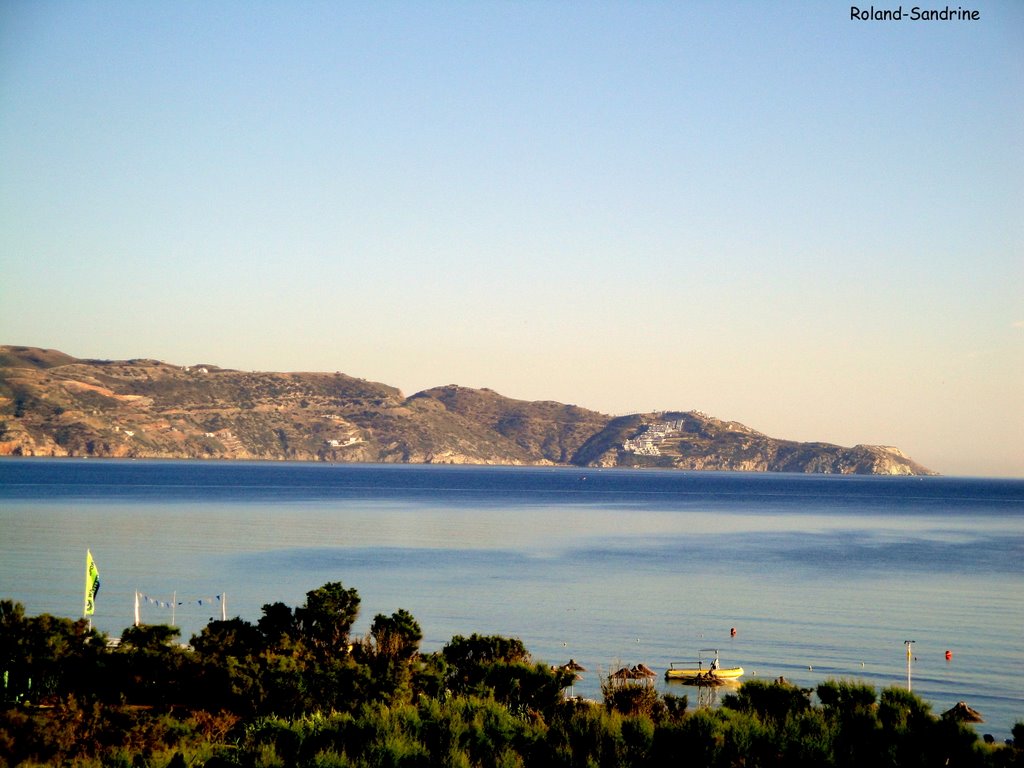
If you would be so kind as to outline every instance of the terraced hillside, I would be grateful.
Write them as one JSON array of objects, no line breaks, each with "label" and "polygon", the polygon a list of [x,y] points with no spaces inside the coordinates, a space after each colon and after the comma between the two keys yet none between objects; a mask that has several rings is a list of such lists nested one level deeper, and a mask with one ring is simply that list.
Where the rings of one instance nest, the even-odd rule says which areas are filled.
[{"label": "terraced hillside", "polygon": [[507,398],[491,390],[449,386],[430,389],[406,397],[397,388],[337,373],[287,373],[235,371],[207,363],[183,366],[147,359],[116,361],[78,359],[60,351],[4,345],[0,349],[0,455],[295,460],[626,467],[879,474],[932,474],[895,448],[876,446],[841,447],[824,443],[804,443],[775,439],[738,423],[724,421],[695,411],[633,415],[616,418],[577,406],[548,401],[533,402]]}]

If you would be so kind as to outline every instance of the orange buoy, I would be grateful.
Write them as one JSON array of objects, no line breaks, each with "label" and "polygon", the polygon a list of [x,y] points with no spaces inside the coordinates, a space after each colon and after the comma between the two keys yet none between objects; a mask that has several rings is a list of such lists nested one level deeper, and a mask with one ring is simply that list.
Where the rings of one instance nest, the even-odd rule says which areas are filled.
[{"label": "orange buoy", "polygon": [[953,654],[951,650],[946,650],[945,655],[946,660],[949,661],[953,658]]}]

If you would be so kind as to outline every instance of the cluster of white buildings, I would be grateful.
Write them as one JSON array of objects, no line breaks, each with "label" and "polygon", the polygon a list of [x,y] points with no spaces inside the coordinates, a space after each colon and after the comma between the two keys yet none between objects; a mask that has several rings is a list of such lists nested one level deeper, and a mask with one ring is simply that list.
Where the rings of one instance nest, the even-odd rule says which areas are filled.
[{"label": "cluster of white buildings", "polygon": [[328,446],[334,448],[341,448],[363,442],[363,440],[356,436],[350,436],[344,439],[329,439],[325,441]]},{"label": "cluster of white buildings", "polygon": [[666,422],[654,422],[645,426],[642,432],[635,437],[624,441],[622,447],[624,451],[631,452],[638,455],[656,456],[661,455],[659,444],[669,437],[679,433],[683,427],[683,419]]}]

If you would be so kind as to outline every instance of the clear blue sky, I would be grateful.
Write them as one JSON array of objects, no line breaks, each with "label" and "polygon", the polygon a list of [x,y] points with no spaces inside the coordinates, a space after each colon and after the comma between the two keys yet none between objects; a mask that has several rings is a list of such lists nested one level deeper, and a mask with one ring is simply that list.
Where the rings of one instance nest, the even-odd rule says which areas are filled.
[{"label": "clear blue sky", "polygon": [[695,408],[788,439],[897,445],[926,465],[947,474],[1024,475],[1024,2],[985,0],[960,6],[982,14],[975,22],[853,21],[848,2],[36,2],[0,0],[0,342],[56,348],[81,357],[142,358],[260,370],[337,370],[413,391],[450,383],[491,388],[514,398],[566,401],[610,413]]}]

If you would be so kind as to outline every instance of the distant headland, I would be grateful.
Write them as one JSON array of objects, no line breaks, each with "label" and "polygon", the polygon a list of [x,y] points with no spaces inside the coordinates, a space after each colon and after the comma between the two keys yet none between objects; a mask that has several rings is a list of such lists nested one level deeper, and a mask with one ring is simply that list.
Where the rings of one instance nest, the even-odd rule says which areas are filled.
[{"label": "distant headland", "polygon": [[894,447],[874,445],[841,446],[773,438],[737,422],[722,420],[697,411],[674,411],[613,416],[553,401],[521,401],[488,390],[447,385],[405,396],[398,388],[337,373],[284,373],[229,370],[211,364],[175,365],[145,358],[120,361],[79,359],[59,351],[19,346],[0,346],[0,455],[200,459],[292,460],[339,462],[578,466],[888,475],[935,475]]}]

